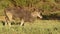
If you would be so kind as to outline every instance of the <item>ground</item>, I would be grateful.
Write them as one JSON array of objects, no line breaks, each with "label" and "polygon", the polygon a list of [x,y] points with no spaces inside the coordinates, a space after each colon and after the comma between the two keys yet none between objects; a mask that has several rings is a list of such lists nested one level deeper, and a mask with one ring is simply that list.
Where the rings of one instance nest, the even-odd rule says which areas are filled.
[{"label": "ground", "polygon": [[0,24],[0,34],[60,34],[60,20],[37,20],[33,23],[27,23],[29,22],[25,23],[25,25],[24,26],[14,25],[11,26],[13,27],[3,26],[1,22]]},{"label": "ground", "polygon": [[[37,20],[33,23],[25,23],[25,25],[23,26],[16,25],[12,25],[12,27],[7,26],[3,26],[1,22],[0,23],[0,34],[60,34],[60,20]],[[47,1],[41,0],[42,1],[38,0],[12,0],[14,1],[10,0],[0,0],[0,21],[2,19],[4,19],[4,17],[1,17],[2,16],[4,15],[4,9],[9,6],[12,7],[13,7],[14,4],[16,4],[18,6],[23,6],[21,7],[26,6],[27,6],[32,3],[32,4],[34,7],[42,9],[43,13],[42,12],[43,15],[50,16],[50,15],[55,17],[55,15],[59,16],[60,18],[60,0],[45,0]],[[45,17],[47,18],[49,17]],[[26,1],[27,1],[27,2],[26,3]],[[15,3],[15,2],[16,2],[17,3]],[[30,8],[31,8],[31,7],[30,6]]]}]

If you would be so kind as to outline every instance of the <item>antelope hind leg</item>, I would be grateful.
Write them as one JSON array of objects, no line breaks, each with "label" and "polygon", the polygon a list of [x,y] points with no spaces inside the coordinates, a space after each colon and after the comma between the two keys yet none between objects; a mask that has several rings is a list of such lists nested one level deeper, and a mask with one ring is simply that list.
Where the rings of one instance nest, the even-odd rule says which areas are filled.
[{"label": "antelope hind leg", "polygon": [[22,18],[21,23],[20,25],[23,26],[24,24],[24,20]]}]

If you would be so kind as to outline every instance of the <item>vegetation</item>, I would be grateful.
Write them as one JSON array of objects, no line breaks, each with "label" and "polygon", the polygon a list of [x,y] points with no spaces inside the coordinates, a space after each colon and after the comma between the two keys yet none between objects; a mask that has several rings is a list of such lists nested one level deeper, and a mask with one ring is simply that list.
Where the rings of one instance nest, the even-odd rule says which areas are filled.
[{"label": "vegetation", "polygon": [[57,20],[42,20],[44,21],[40,20],[36,20],[33,24],[31,23],[25,23],[25,26],[13,25],[12,26],[10,29],[8,26],[6,27],[2,25],[0,25],[0,34],[60,34],[60,19],[59,21]]},{"label": "vegetation", "polygon": [[[19,26],[19,25],[12,25],[12,27],[9,27],[9,26],[3,26],[2,22],[0,22],[0,34],[60,34],[60,0],[0,0],[0,16],[4,16],[4,10],[6,7],[10,6],[10,7],[13,7],[14,6],[28,7],[31,8],[31,7],[34,7],[37,8],[37,9],[42,10],[43,19],[45,19],[45,20],[36,20],[35,22],[32,23],[28,23],[29,22],[25,23],[25,25],[24,26]],[[59,20],[48,20],[48,19],[55,19],[56,16]],[[0,17],[1,18],[1,17]],[[46,20],[47,19],[47,20]]]},{"label": "vegetation", "polygon": [[44,11],[43,14],[43,15],[47,15],[56,14],[59,16],[60,16],[60,2],[59,4],[60,1],[58,0],[0,0],[0,13],[4,11],[1,10],[8,6],[14,6],[12,5],[23,6],[21,7],[26,6],[24,7],[28,6],[26,7],[31,6],[39,8],[37,9],[42,9]]}]

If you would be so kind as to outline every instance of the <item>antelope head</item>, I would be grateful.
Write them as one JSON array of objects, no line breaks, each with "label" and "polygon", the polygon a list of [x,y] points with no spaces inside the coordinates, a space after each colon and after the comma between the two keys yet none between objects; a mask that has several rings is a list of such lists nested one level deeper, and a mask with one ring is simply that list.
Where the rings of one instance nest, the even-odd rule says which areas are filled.
[{"label": "antelope head", "polygon": [[43,18],[40,12],[34,11],[32,14],[33,17],[39,17],[41,20]]}]

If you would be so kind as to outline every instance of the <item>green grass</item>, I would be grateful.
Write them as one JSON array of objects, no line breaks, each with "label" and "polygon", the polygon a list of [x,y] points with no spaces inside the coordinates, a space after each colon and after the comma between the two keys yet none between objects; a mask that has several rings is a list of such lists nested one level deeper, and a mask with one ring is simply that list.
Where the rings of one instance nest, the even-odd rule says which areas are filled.
[{"label": "green grass", "polygon": [[[60,16],[60,3],[55,3],[60,0],[59,0],[56,1],[54,0],[47,0],[44,3],[43,0],[40,1],[40,0],[14,0],[14,1],[11,0],[0,0],[0,16],[2,13],[3,12],[2,10],[4,10],[5,9],[5,7],[8,7],[8,6],[13,6],[13,4],[16,4],[17,6],[22,6],[22,7],[25,6],[25,7],[28,7],[28,4],[32,4],[33,5],[33,7],[36,7],[37,9],[41,9],[45,11],[41,13],[43,13],[43,15],[51,15],[51,14],[54,14],[54,15],[57,14],[58,16]],[[14,1],[15,1],[15,2]],[[16,3],[15,3],[16,2]]]},{"label": "green grass", "polygon": [[[60,34],[60,20],[37,20],[33,23],[27,23],[29,22],[25,23],[25,25],[24,26],[14,25],[11,26],[13,27],[3,26],[1,22],[0,23],[0,34]],[[44,10],[43,15],[57,14],[58,14],[59,17],[60,15],[60,10],[57,10],[60,9],[60,4],[58,2],[57,4],[55,0],[45,0],[48,1],[43,3],[43,0],[39,1],[41,0],[33,0],[35,1],[31,0],[15,0],[17,5],[20,6],[27,6],[27,5],[32,3],[33,5],[34,6],[35,6]],[[4,15],[3,11],[5,10],[3,9],[9,5],[13,6],[12,5],[13,3],[15,3],[9,0],[0,0],[0,16]],[[54,7],[58,8],[57,9],[53,9],[52,7],[56,8]],[[25,2],[28,1],[27,3]],[[55,5],[54,6],[54,4],[55,4]],[[51,12],[52,11],[54,12]]]},{"label": "green grass", "polygon": [[1,25],[0,28],[0,34],[60,34],[60,20],[37,20],[33,23],[27,23],[29,22],[25,23],[25,25],[24,26],[14,25],[12,25],[12,27],[5,26]]}]

